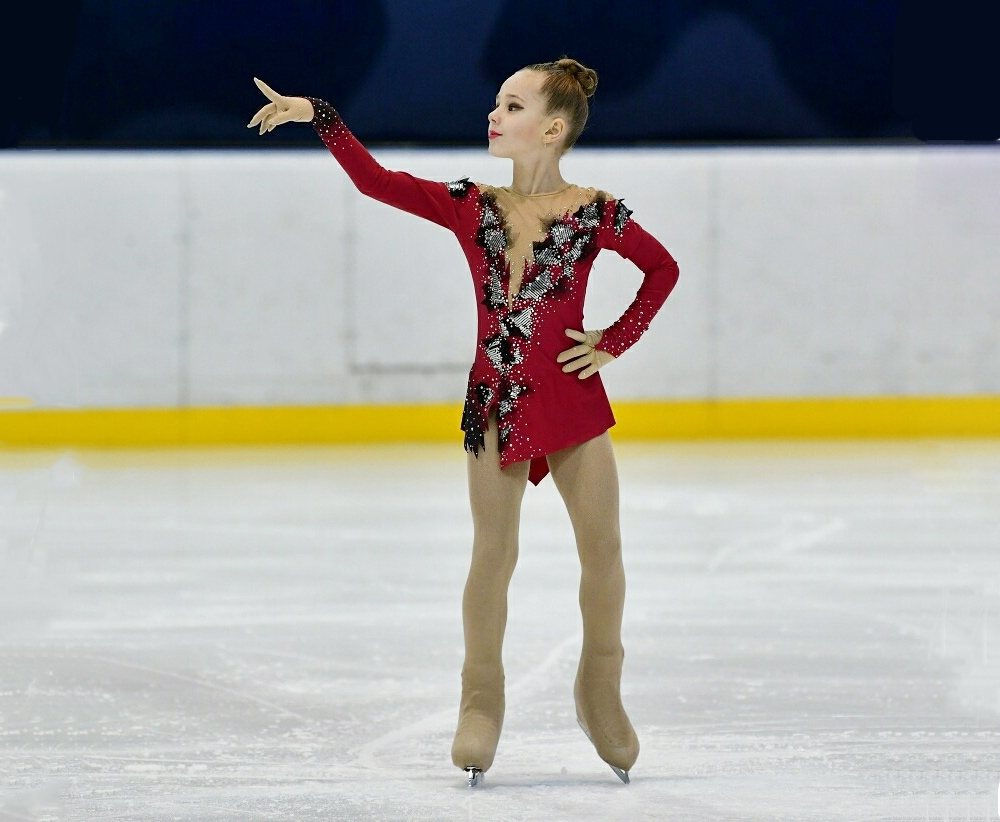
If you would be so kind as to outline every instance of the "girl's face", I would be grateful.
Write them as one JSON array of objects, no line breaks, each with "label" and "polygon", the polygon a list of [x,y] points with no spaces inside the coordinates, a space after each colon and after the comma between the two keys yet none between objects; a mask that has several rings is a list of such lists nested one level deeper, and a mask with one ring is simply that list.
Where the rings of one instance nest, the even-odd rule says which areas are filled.
[{"label": "girl's face", "polygon": [[545,77],[539,71],[521,70],[509,77],[502,85],[497,96],[497,105],[489,115],[489,151],[492,156],[503,157],[527,156],[556,149],[565,124],[564,118],[544,115],[544,103],[539,90]]}]

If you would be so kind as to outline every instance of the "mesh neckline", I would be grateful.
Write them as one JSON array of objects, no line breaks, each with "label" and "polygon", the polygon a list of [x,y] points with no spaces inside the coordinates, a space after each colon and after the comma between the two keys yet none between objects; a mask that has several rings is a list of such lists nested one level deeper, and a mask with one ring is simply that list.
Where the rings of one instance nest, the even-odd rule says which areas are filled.
[{"label": "mesh neckline", "polygon": [[512,187],[503,187],[504,189],[517,196],[526,198],[533,197],[554,196],[552,195],[560,194],[572,188],[574,184],[571,183],[556,191],[531,194],[523,194]]}]

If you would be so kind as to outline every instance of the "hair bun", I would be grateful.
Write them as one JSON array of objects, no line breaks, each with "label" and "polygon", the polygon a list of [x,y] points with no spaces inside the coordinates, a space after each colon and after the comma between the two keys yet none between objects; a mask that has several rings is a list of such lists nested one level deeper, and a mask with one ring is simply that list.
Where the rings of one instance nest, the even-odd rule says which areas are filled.
[{"label": "hair bun", "polygon": [[556,65],[574,77],[579,83],[585,95],[589,98],[594,94],[598,83],[598,75],[596,71],[585,66],[576,60],[568,57],[564,57],[556,61]]}]

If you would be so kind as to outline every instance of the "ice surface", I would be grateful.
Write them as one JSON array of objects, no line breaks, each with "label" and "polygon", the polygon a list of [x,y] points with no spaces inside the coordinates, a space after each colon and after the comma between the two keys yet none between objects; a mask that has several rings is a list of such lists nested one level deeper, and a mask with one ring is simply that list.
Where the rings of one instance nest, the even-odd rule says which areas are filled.
[{"label": "ice surface", "polygon": [[0,453],[0,820],[667,819],[677,820],[996,819],[1000,753],[1000,441],[913,442],[616,444],[621,486],[621,523],[627,579],[623,697],[643,747],[627,787],[602,763],[575,722],[571,691],[581,639],[576,587],[579,571],[569,518],[551,478],[526,490],[521,519],[520,560],[512,582],[505,650],[508,712],[496,759],[481,788],[470,791],[449,758],[460,693],[461,599],[472,535],[461,445]]}]

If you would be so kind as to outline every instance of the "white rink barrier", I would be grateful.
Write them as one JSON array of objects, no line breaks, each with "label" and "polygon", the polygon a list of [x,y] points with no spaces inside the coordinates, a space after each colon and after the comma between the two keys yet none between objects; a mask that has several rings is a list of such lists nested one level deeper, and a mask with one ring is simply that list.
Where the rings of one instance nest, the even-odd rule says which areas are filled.
[{"label": "white rink barrier", "polygon": [[[475,296],[464,255],[448,230],[362,196],[320,143],[316,149],[253,151],[10,151],[0,155],[0,398],[26,398],[38,406],[115,408],[426,403],[462,403],[475,347]],[[679,283],[643,338],[601,374],[612,400],[854,396],[991,395],[1000,393],[1000,157],[993,147],[871,147],[573,149],[562,161],[565,179],[606,189],[634,210],[634,219],[659,238],[680,263]],[[484,150],[373,150],[382,165],[432,179],[509,183],[510,161],[493,159]],[[586,328],[606,327],[619,316],[635,295],[642,273],[612,252],[603,251],[595,263],[586,304]]]}]

